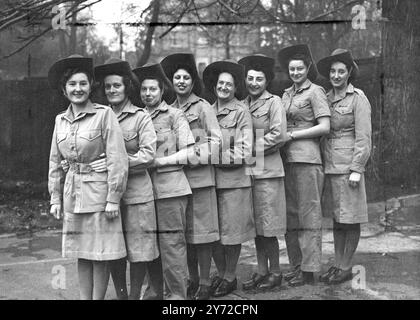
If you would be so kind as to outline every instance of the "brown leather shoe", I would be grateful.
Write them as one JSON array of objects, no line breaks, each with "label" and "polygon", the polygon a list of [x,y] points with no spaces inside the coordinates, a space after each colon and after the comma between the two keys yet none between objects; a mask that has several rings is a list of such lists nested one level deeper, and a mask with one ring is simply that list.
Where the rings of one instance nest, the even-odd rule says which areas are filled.
[{"label": "brown leather shoe", "polygon": [[328,271],[324,273],[319,277],[319,281],[327,283],[330,277],[334,274],[340,269],[336,268],[338,267],[332,266],[328,269]]},{"label": "brown leather shoe", "polygon": [[290,271],[284,274],[283,277],[285,281],[289,281],[295,277],[297,277],[296,276],[300,270],[300,265],[296,265],[298,266],[293,267]]},{"label": "brown leather shoe", "polygon": [[276,275],[272,273],[270,273],[264,280],[260,282],[257,286],[258,289],[266,290],[271,289],[277,286],[280,286],[282,281],[282,274]]},{"label": "brown leather shoe", "polygon": [[199,283],[195,281],[188,280],[187,289],[187,296],[192,299],[197,291],[199,286]]},{"label": "brown leather shoe", "polygon": [[196,293],[193,298],[193,300],[209,300],[211,295],[211,290],[210,286],[201,284],[198,289]]},{"label": "brown leather shoe", "polygon": [[213,295],[215,297],[220,297],[225,296],[237,289],[237,279],[235,278],[234,280],[229,282],[228,280],[224,279],[222,281],[218,287],[217,288]]},{"label": "brown leather shoe", "polygon": [[247,290],[251,290],[256,288],[258,284],[262,282],[268,275],[263,275],[256,273],[254,273],[251,278],[244,282],[243,281],[242,289],[246,291]]},{"label": "brown leather shoe", "polygon": [[217,287],[219,286],[223,279],[217,275],[215,275],[211,280],[210,291],[210,293],[213,297],[215,290],[216,292]]},{"label": "brown leather shoe", "polygon": [[328,279],[328,284],[329,284],[333,285],[342,283],[348,281],[352,279],[352,270],[351,268],[347,270],[337,269],[339,270]]},{"label": "brown leather shoe", "polygon": [[314,277],[313,272],[307,272],[299,271],[297,275],[288,282],[289,286],[295,287],[300,286],[307,284],[314,284]]}]

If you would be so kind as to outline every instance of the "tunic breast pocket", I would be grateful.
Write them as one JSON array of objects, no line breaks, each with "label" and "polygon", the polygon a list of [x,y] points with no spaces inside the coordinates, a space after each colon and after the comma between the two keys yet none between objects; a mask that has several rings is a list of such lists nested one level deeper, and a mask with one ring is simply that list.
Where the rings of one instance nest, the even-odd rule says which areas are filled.
[{"label": "tunic breast pocket", "polygon": [[191,131],[193,129],[199,128],[200,126],[199,116],[197,114],[191,113],[187,113],[186,116],[187,120],[188,120]]},{"label": "tunic breast pocket", "polygon": [[125,145],[126,149],[128,153],[136,153],[138,150],[138,138],[137,140],[138,133],[134,131],[124,131],[123,134]]},{"label": "tunic breast pocket", "polygon": [[309,121],[313,120],[314,117],[312,107],[310,101],[297,101],[293,104],[294,108],[290,111],[293,115],[293,119],[300,120]]},{"label": "tunic breast pocket", "polygon": [[78,131],[78,141],[76,141],[77,147],[80,153],[85,155],[90,154],[90,155],[95,154],[100,154],[104,152],[104,148],[102,142],[102,135],[100,129],[92,129],[90,130]]},{"label": "tunic breast pocket", "polygon": [[167,156],[176,152],[177,151],[177,147],[175,134],[171,128],[155,126],[155,129],[157,137],[157,149],[156,156],[158,157],[162,157]]},{"label": "tunic breast pocket", "polygon": [[223,121],[219,124],[221,129],[223,140],[223,149],[233,148],[235,143],[236,129],[236,122],[232,121]]},{"label": "tunic breast pocket", "polygon": [[331,123],[331,127],[336,130],[351,127],[354,122],[354,117],[353,110],[351,107],[347,106],[337,106],[332,114]]},{"label": "tunic breast pocket", "polygon": [[267,109],[263,110],[258,110],[252,113],[252,115],[253,125],[254,129],[264,129],[264,133],[265,132],[269,130],[269,110]]}]

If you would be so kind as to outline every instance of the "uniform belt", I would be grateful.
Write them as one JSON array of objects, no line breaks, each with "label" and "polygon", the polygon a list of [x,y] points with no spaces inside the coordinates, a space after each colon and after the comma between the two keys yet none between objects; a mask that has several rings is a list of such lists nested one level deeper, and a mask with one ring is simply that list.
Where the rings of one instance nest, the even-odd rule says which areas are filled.
[{"label": "uniform belt", "polygon": [[355,135],[354,131],[331,131],[329,135],[327,136],[329,140],[330,139],[334,139],[344,137],[354,137]]},{"label": "uniform belt", "polygon": [[287,129],[305,129],[313,127],[315,125],[311,122],[288,122],[287,127]]},{"label": "uniform belt", "polygon": [[93,171],[94,171],[92,167],[88,164],[75,162],[70,162],[69,164],[70,170],[74,171],[76,173],[89,173]]}]

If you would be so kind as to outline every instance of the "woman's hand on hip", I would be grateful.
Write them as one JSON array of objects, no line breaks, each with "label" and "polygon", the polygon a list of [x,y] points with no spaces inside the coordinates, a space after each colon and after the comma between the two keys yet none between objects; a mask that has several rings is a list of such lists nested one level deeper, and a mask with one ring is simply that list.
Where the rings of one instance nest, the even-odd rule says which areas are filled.
[{"label": "woman's hand on hip", "polygon": [[50,214],[51,214],[58,220],[62,218],[63,216],[62,208],[61,204],[52,204],[50,210]]},{"label": "woman's hand on hip", "polygon": [[99,159],[94,161],[90,163],[89,164],[95,172],[103,172],[107,171],[107,164],[106,157]]},{"label": "woman's hand on hip", "polygon": [[105,214],[108,219],[113,219],[117,217],[118,217],[119,211],[119,204],[117,203],[107,202],[105,210]]},{"label": "woman's hand on hip", "polygon": [[349,177],[349,185],[352,187],[357,187],[359,184],[361,178],[361,174],[357,172],[352,172]]},{"label": "woman's hand on hip", "polygon": [[62,160],[61,163],[60,163],[63,170],[63,171],[67,173],[69,169],[69,164],[67,160]]}]

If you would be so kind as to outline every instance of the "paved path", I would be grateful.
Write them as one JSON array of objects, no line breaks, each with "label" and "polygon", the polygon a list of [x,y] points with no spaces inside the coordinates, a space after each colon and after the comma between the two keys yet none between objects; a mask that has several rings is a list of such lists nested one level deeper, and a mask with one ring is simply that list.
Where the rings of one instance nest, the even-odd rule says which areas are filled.
[{"label": "paved path", "polygon": [[[306,285],[299,288],[291,288],[284,284],[280,287],[267,292],[245,292],[239,289],[225,298],[230,299],[289,299],[293,300],[306,299],[420,299],[420,208],[409,208],[403,210],[396,222],[396,229],[392,232],[385,232],[384,227],[377,223],[370,223],[363,226],[362,231],[362,236],[354,262],[366,274],[366,284],[364,288],[358,289],[349,282],[341,285],[331,286],[320,284],[313,286]],[[4,235],[0,236],[0,299],[28,299],[32,300],[41,299],[78,299],[78,290],[76,266],[75,260],[61,259],[61,234],[57,231],[43,231],[32,235],[12,236]],[[238,269],[239,282],[247,278],[256,267],[255,249],[252,242],[246,242],[243,247]],[[331,229],[326,228],[323,233],[323,257],[324,269],[333,258],[333,242]],[[283,270],[288,269],[288,261],[283,237],[279,240],[280,248],[280,260]],[[115,299],[114,290],[111,282],[105,299]]]}]

